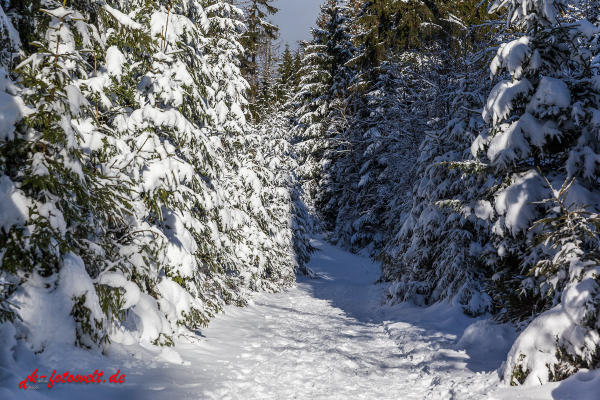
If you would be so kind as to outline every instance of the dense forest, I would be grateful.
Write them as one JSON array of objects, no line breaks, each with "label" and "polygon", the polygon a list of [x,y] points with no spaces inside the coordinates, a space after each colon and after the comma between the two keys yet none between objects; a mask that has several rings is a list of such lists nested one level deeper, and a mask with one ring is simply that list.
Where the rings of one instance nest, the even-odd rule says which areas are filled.
[{"label": "dense forest", "polygon": [[[15,338],[24,338],[36,353],[55,341],[91,349],[113,342],[128,344],[143,340],[169,347],[177,337],[202,329],[226,305],[246,306],[255,291],[282,291],[293,285],[298,274],[318,278],[306,265],[315,250],[309,242],[313,233],[324,232],[331,243],[380,262],[386,302],[429,306],[444,300],[471,317],[490,315],[499,322],[516,325],[520,333],[504,365],[503,380],[513,386],[563,380],[579,370],[600,366],[600,47],[600,3],[563,0],[447,0],[324,0],[311,39],[292,47],[279,41],[278,27],[269,20],[278,11],[273,0],[226,1],[222,0],[3,0],[0,15],[0,327],[8,349]],[[11,352],[1,347],[0,360]]]}]

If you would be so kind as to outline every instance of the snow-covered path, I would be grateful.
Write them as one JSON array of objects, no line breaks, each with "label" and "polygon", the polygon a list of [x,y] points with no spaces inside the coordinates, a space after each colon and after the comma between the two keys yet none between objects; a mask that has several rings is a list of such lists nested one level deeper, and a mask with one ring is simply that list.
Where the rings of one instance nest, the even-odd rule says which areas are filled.
[{"label": "snow-covered path", "polygon": [[19,373],[24,376],[30,366],[40,367],[40,371],[50,370],[87,372],[99,368],[108,374],[120,369],[127,377],[124,385],[55,385],[51,390],[42,386],[39,391],[15,391],[15,399],[51,397],[57,399],[248,399],[466,399],[570,399],[569,385],[550,384],[533,390],[498,388],[498,369],[514,337],[495,326],[484,328],[467,343],[466,350],[454,350],[466,327],[477,321],[463,315],[458,307],[442,304],[427,308],[406,305],[391,307],[381,306],[381,287],[373,284],[378,276],[378,268],[369,259],[354,255],[315,239],[314,244],[322,250],[314,255],[310,267],[320,275],[320,280],[300,279],[295,287],[283,293],[257,295],[253,304],[246,308],[228,308],[226,314],[218,316],[194,343],[178,343],[175,350],[183,360],[170,349],[163,350],[153,345],[110,346],[109,357],[77,349],[68,354],[58,351],[46,351],[33,359],[22,356],[18,364],[24,367]]},{"label": "snow-covered path", "polygon": [[[209,398],[270,399],[352,399],[449,399],[456,390],[467,398],[482,394],[482,390],[496,382],[497,374],[486,376],[478,375],[465,369],[466,354],[441,349],[454,345],[456,337],[453,333],[429,332],[406,323],[385,323],[379,288],[371,284],[378,278],[378,269],[369,259],[353,255],[317,240],[315,244],[323,250],[313,256],[310,266],[322,277],[318,280],[301,279],[296,288],[280,295],[261,295],[255,301],[255,305],[247,310],[237,310],[218,320],[207,332],[208,342],[214,342],[210,358],[220,354],[223,365],[204,386],[203,395]],[[454,315],[442,322],[448,325],[455,325]]]}]

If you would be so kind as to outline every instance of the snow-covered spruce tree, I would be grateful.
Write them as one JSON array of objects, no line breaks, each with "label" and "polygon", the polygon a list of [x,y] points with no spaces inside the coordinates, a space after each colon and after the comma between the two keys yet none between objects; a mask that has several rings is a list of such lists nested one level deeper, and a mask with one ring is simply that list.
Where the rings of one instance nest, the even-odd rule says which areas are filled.
[{"label": "snow-covered spruce tree", "polygon": [[[288,200],[266,162],[249,169],[246,175],[239,173],[250,157],[250,147],[245,145],[244,91],[248,88],[238,66],[241,11],[223,1],[201,2],[76,2],[77,11],[61,8],[43,13],[21,3],[9,14],[18,17],[23,36],[38,38],[43,52],[32,54],[17,70],[17,86],[3,75],[3,111],[9,114],[2,145],[3,202],[12,215],[1,228],[9,243],[1,249],[2,320],[18,318],[12,303],[20,307],[28,331],[23,334],[36,350],[43,344],[72,340],[89,347],[108,335],[113,342],[125,343],[140,340],[168,346],[176,334],[199,328],[227,303],[244,305],[252,289],[278,290],[294,281],[294,269]],[[33,322],[38,312],[56,316],[64,329],[58,339]],[[61,304],[61,313],[47,312],[37,303]],[[2,54],[14,54],[14,34],[9,45]],[[39,27],[49,23],[51,28],[46,32]],[[44,290],[53,298],[45,303]],[[29,57],[30,42],[23,53]]]},{"label": "snow-covered spruce tree", "polygon": [[261,47],[277,39],[279,35],[279,27],[266,19],[275,14],[280,10],[273,5],[276,0],[240,0],[245,28],[243,33],[239,40],[245,51],[240,55],[241,67],[244,76],[250,84],[247,95],[250,100],[249,111],[254,121],[260,111],[261,103],[259,100],[259,93],[263,83],[260,68],[259,62]]},{"label": "snow-covered spruce tree", "polygon": [[349,36],[349,9],[337,0],[329,0],[322,6],[317,28],[312,29],[313,39],[304,49],[304,65],[300,72],[301,76],[301,87],[294,100],[302,104],[296,111],[298,118],[296,146],[302,165],[300,174],[306,189],[315,200],[318,210],[329,224],[334,216],[332,206],[329,202],[336,185],[328,177],[326,170],[337,156],[339,151],[345,151],[346,141],[339,136],[339,130],[336,126],[344,123],[348,112],[347,92],[354,75],[353,69],[346,64],[352,59],[355,50]]},{"label": "snow-covered spruce tree", "polygon": [[239,265],[237,273],[241,281],[240,286],[252,290],[264,290],[277,291],[289,286],[294,280],[295,264],[290,223],[291,218],[288,189],[275,164],[266,155],[274,150],[269,147],[275,144],[267,137],[263,137],[247,124],[242,110],[248,104],[245,97],[248,84],[240,73],[239,63],[243,50],[238,41],[242,32],[241,11],[231,5],[220,3],[207,8],[211,25],[210,38],[219,44],[207,56],[208,63],[216,72],[219,79],[212,85],[216,95],[208,104],[215,104],[218,118],[216,127],[220,134],[226,165],[218,190],[218,195],[224,204],[221,211],[222,228],[231,241],[230,250],[235,256]]},{"label": "snow-covered spruce tree", "polygon": [[260,158],[273,174],[279,187],[285,187],[289,195],[283,199],[288,205],[290,214],[288,224],[292,231],[293,249],[295,256],[295,267],[297,272],[307,276],[314,277],[315,273],[307,267],[311,254],[316,250],[310,243],[311,236],[314,231],[314,217],[305,204],[306,197],[296,173],[299,167],[292,143],[292,127],[295,122],[294,111],[287,102],[294,97],[295,81],[293,67],[295,59],[287,47],[283,59],[278,69],[279,76],[273,85],[273,96],[270,100],[263,103],[258,114],[258,122],[253,132],[255,146],[261,153]]},{"label": "snow-covered spruce tree", "polygon": [[329,99],[328,112],[325,120],[326,128],[326,138],[328,145],[321,159],[322,173],[318,185],[319,189],[315,199],[315,206],[326,225],[333,226],[339,205],[335,195],[341,188],[330,172],[335,169],[337,161],[353,150],[345,134],[345,130],[348,125],[348,118],[351,113],[351,106],[349,89],[353,82],[355,75],[355,71],[349,64],[356,52],[349,30],[351,21],[349,8],[343,3],[332,1],[322,6],[322,14],[326,22],[323,29],[317,33],[325,43],[324,51],[328,60],[328,73],[330,77],[328,92]]},{"label": "snow-covered spruce tree", "polygon": [[[345,122],[331,128],[337,129],[339,136],[345,143],[345,152],[339,154],[336,162],[328,171],[329,181],[335,184],[328,205],[335,217],[334,228],[329,240],[351,251],[365,251],[374,256],[390,238],[391,230],[399,221],[392,221],[387,211],[389,202],[395,203],[397,209],[402,209],[408,198],[409,191],[393,192],[395,187],[410,187],[413,178],[401,185],[396,181],[408,178],[410,174],[398,172],[413,168],[421,135],[417,133],[423,130],[413,124],[422,116],[415,112],[416,107],[408,113],[405,106],[407,104],[404,67],[409,67],[412,56],[400,57],[391,50],[386,42],[391,27],[387,18],[393,15],[399,5],[389,1],[370,1],[354,0],[347,3],[351,11],[350,31],[357,48],[355,57],[351,62],[357,73],[346,103]],[[406,161],[404,168],[395,169],[396,164],[402,164],[401,158]]]},{"label": "snow-covered spruce tree", "polygon": [[357,55],[350,63],[357,71],[348,105],[347,123],[339,125],[340,136],[346,141],[346,152],[341,154],[329,170],[330,181],[335,182],[330,207],[335,213],[335,229],[329,239],[353,251],[364,250],[374,255],[393,238],[404,221],[404,215],[410,207],[412,195],[409,189],[416,180],[416,161],[419,156],[418,146],[425,136],[423,132],[432,128],[427,123],[443,124],[452,92],[447,86],[450,81],[449,75],[454,72],[455,54],[470,49],[478,34],[462,32],[469,25],[478,22],[478,13],[474,13],[475,2],[411,4],[386,0],[361,1],[357,0],[348,3],[353,12],[350,29],[357,47]]},{"label": "snow-covered spruce tree", "polygon": [[[162,143],[146,132],[160,130],[165,124],[158,129],[146,129],[145,136],[135,129],[144,123],[143,112],[135,113],[136,99],[136,78],[147,78],[132,67],[135,58],[138,66],[153,56],[147,52],[154,44],[144,26],[109,6],[86,7],[89,3],[77,3],[82,9],[73,23],[77,28],[74,36],[64,35],[69,43],[83,44],[92,50],[85,53],[88,63],[83,63],[71,74],[71,78],[94,106],[91,112],[73,122],[85,161],[94,166],[93,170],[105,176],[106,186],[125,193],[120,200],[127,206],[126,215],[121,215],[120,207],[96,207],[95,211],[111,214],[97,227],[91,223],[79,225],[94,230],[93,243],[101,242],[97,251],[103,250],[102,259],[89,261],[85,257],[87,271],[93,280],[95,291],[88,292],[87,297],[98,296],[105,319],[103,327],[115,341],[130,340],[132,332],[135,339],[148,340],[163,344],[171,342],[169,337],[179,323],[193,327],[206,320],[197,310],[202,308],[202,304],[168,279],[159,278],[160,274],[169,274],[169,266],[175,269],[187,260],[172,249],[179,243],[190,245],[191,241],[176,237],[173,244],[173,231],[179,228],[174,222],[160,222],[160,213],[171,213],[159,204],[169,196],[160,190],[153,193],[147,181],[162,178],[151,174],[160,168],[155,159],[166,160],[173,155],[167,152],[170,143]],[[86,17],[80,13],[94,15],[96,26],[87,25],[82,22]],[[166,178],[176,180],[181,170],[169,170]],[[87,314],[83,306],[73,312],[75,316]],[[126,58],[114,43],[122,45],[130,59]],[[184,180],[189,177],[190,167],[183,169]],[[127,332],[123,323],[128,313]],[[137,92],[142,92],[147,88],[142,85]],[[187,196],[182,188],[179,197]],[[182,285],[186,285],[185,279],[180,279]],[[34,302],[40,299],[29,297]],[[145,107],[147,117],[149,108]],[[153,90],[159,93],[165,90]]]},{"label": "snow-covered spruce tree", "polygon": [[[198,198],[183,198],[183,203],[168,206],[179,216],[184,214],[185,228],[192,233],[195,241],[180,250],[188,261],[192,253],[199,270],[193,277],[186,276],[178,269],[172,270],[172,257],[164,262],[173,274],[170,278],[204,303],[204,318],[219,310],[223,303],[245,304],[251,290],[265,289],[277,290],[293,282],[292,258],[277,246],[285,247],[285,237],[270,231],[279,229],[278,221],[269,219],[270,204],[267,190],[272,184],[266,169],[250,168],[250,148],[244,141],[246,122],[242,109],[247,103],[244,96],[247,84],[240,74],[239,56],[242,49],[238,41],[243,25],[239,20],[242,11],[227,3],[216,0],[204,3],[204,8],[196,7],[186,11],[200,13],[189,17],[201,22],[202,32],[198,31],[185,18],[186,10],[168,6],[162,8],[150,22],[150,27],[160,34],[162,53],[155,57],[154,67],[164,69],[144,76],[137,90],[143,85],[147,98],[142,104],[156,102],[156,107],[162,112],[180,113],[194,125],[189,127],[185,120],[180,121],[187,132],[181,132],[180,125],[162,127],[163,140],[173,144],[174,150],[158,158],[164,163],[168,158],[179,163],[188,162],[195,168],[195,176],[183,175],[181,185],[168,187],[176,200],[181,192]],[[191,52],[177,51],[182,39],[186,39]],[[163,191],[170,182],[167,178],[166,183],[156,182]],[[202,42],[202,58],[198,53],[198,41]],[[184,87],[172,79],[184,80]],[[185,82],[187,72],[192,79],[189,83]],[[170,133],[164,128],[171,128],[176,132]],[[194,126],[205,126],[201,131]],[[184,91],[188,86],[195,90]],[[164,197],[165,192],[155,191]],[[170,13],[172,20],[167,21]]]},{"label": "snow-covered spruce tree", "polygon": [[[130,301],[119,291],[104,299],[96,291],[94,278],[101,271],[121,262],[111,231],[123,224],[129,207],[126,200],[127,189],[120,185],[117,177],[102,169],[85,150],[86,137],[81,128],[98,129],[99,125],[92,108],[80,90],[82,79],[86,79],[91,66],[84,60],[91,50],[92,29],[78,11],[62,7],[57,3],[47,2],[48,9],[40,9],[36,15],[41,34],[31,45],[38,51],[28,55],[14,70],[16,87],[3,72],[3,116],[10,116],[0,138],[3,221],[1,232],[1,282],[12,284],[8,293],[11,302],[20,307],[21,320],[15,322],[18,334],[25,337],[34,350],[41,351],[47,344],[66,343],[92,347],[105,338],[105,317],[109,308],[120,306]],[[36,323],[41,318],[48,326]]]},{"label": "snow-covered spruce tree", "polygon": [[309,244],[312,231],[312,220],[302,200],[301,186],[296,177],[294,171],[298,167],[293,151],[293,147],[287,139],[289,132],[286,118],[281,113],[269,114],[265,122],[257,126],[245,136],[246,143],[252,148],[253,158],[247,162],[257,173],[263,171],[268,174],[263,178],[263,196],[268,196],[263,202],[269,217],[264,221],[270,224],[269,232],[265,232],[277,247],[272,250],[266,249],[262,251],[275,262],[283,265],[277,266],[273,265],[270,269],[289,269],[290,261],[294,271],[309,276],[314,276],[313,272],[306,267],[314,248]]},{"label": "snow-covered spruce tree", "polygon": [[280,45],[276,43],[271,39],[265,39],[261,44],[259,54],[260,76],[260,83],[257,100],[257,109],[260,110],[257,115],[259,117],[278,105],[279,101],[277,86],[277,65],[280,61],[279,51]]},{"label": "snow-covered spruce tree", "polygon": [[[109,271],[131,277],[142,291],[139,304],[133,308],[136,318],[113,329],[112,336],[117,341],[126,340],[132,332],[135,339],[149,340],[159,344],[169,344],[173,332],[201,327],[235,292],[235,284],[230,284],[221,272],[224,265],[231,264],[230,257],[220,244],[218,229],[218,211],[211,182],[222,166],[213,141],[201,128],[211,116],[205,100],[207,84],[212,78],[200,51],[205,42],[202,30],[209,22],[200,4],[155,2],[150,5],[143,2],[130,2],[122,9],[119,4],[105,5],[101,10],[100,31],[105,32],[106,51],[99,50],[98,59],[107,64],[90,83],[92,94],[97,87],[105,87],[109,94],[108,98],[99,98],[98,102],[111,133],[121,144],[122,153],[111,159],[108,165],[126,174],[132,182],[131,201],[135,210],[128,227],[130,232],[124,240],[131,246],[137,245],[146,260],[146,272],[139,266],[129,273],[117,270]],[[106,285],[122,286],[122,279],[102,278]]]},{"label": "snow-covered spruce tree", "polygon": [[[331,181],[336,182],[338,188],[330,201],[331,209],[336,211],[335,226],[331,236],[333,242],[352,251],[364,250],[373,255],[387,243],[410,199],[410,190],[415,178],[414,170],[418,154],[418,148],[423,136],[421,132],[426,129],[427,110],[428,104],[433,98],[430,91],[424,90],[417,78],[422,71],[415,69],[414,57],[410,56],[404,59],[386,62],[368,72],[378,77],[364,92],[359,88],[360,80],[353,89],[357,91],[351,100],[352,114],[347,117],[349,122],[340,134],[346,141],[346,151],[328,171]],[[413,90],[418,86],[420,91]]]},{"label": "snow-covered spruce tree", "polygon": [[[291,223],[293,231],[294,249],[296,256],[297,267],[303,275],[314,277],[315,273],[306,267],[311,255],[316,250],[310,243],[311,235],[316,232],[317,219],[312,200],[305,191],[298,175],[300,167],[295,149],[295,128],[297,124],[297,117],[295,113],[295,94],[299,90],[301,57],[299,49],[292,53],[287,44],[277,70],[277,78],[274,85],[275,101],[270,108],[265,110],[265,115],[261,117],[260,129],[282,143],[279,148],[286,151],[278,157],[284,160],[284,155],[288,157],[283,163],[288,175],[286,179],[290,194],[292,217]],[[292,148],[288,148],[286,143],[292,145]]]},{"label": "snow-covered spruce tree", "polygon": [[326,94],[327,87],[326,83],[327,73],[323,66],[321,55],[322,45],[317,43],[313,42],[304,44],[302,51],[302,67],[298,72],[300,76],[300,86],[292,101],[297,119],[294,129],[294,143],[300,162],[299,176],[310,199],[315,198],[320,170],[319,159],[326,145],[323,139],[325,129],[322,120],[326,117],[328,104]]},{"label": "snow-covered spruce tree", "polygon": [[[576,11],[567,13],[565,8],[573,6],[564,1],[540,1],[523,3],[514,1],[496,3],[492,8],[507,7],[509,20],[524,35],[500,47],[491,65],[492,76],[510,77],[494,86],[484,108],[483,118],[489,125],[472,144],[473,153],[480,159],[474,168],[490,171],[494,176],[489,185],[488,200],[493,197],[494,213],[490,213],[493,226],[495,252],[486,257],[496,273],[491,291],[500,310],[499,319],[530,323],[511,348],[504,371],[504,380],[513,384],[536,384],[564,378],[582,366],[596,368],[599,340],[597,317],[598,292],[595,231],[595,220],[582,211],[593,214],[598,211],[597,154],[599,149],[598,132],[598,79],[595,61],[599,29]],[[535,237],[541,234],[542,242]]]},{"label": "snow-covered spruce tree", "polygon": [[246,98],[246,93],[249,88],[249,84],[241,75],[239,59],[245,50],[238,41],[244,29],[244,25],[241,19],[244,13],[238,8],[226,2],[216,1],[207,1],[206,10],[208,21],[206,37],[207,45],[204,51],[207,64],[211,70],[213,79],[210,83],[208,102],[210,108],[213,112],[213,119],[208,125],[219,133],[235,134],[241,134],[246,125],[246,118],[242,109],[248,106]]},{"label": "snow-covered spruce tree", "polygon": [[[446,298],[470,315],[477,315],[492,311],[492,299],[485,293],[484,282],[487,277],[487,269],[480,256],[490,237],[490,225],[487,219],[492,206],[488,201],[477,200],[488,175],[474,173],[466,174],[458,168],[452,168],[453,163],[472,159],[470,144],[485,124],[478,111],[483,108],[484,93],[488,92],[485,77],[484,62],[472,63],[460,56],[444,60],[438,60],[440,68],[434,68],[425,81],[436,85],[431,88],[434,114],[430,116],[425,138],[420,145],[420,156],[417,161],[417,179],[412,195],[412,206],[400,230],[395,231],[395,236],[380,255],[384,280],[392,281],[389,292],[391,302],[412,300],[418,304],[432,304]],[[481,59],[481,53],[471,54],[470,59]]]},{"label": "snow-covered spruce tree", "polygon": [[275,103],[277,109],[285,110],[285,114],[289,120],[289,124],[296,125],[296,117],[293,111],[296,105],[293,100],[296,93],[299,89],[300,82],[301,56],[301,49],[292,52],[288,43],[286,44],[279,60],[280,61],[276,71],[276,77],[274,85],[275,97]]},{"label": "snow-covered spruce tree", "polygon": [[[586,207],[573,202],[575,196],[571,190],[577,178],[567,179],[559,190],[544,177],[547,185],[552,191],[551,197],[538,203],[547,206],[546,216],[535,223],[530,230],[540,232],[529,241],[529,248],[534,252],[543,252],[538,259],[534,269],[536,273],[550,278],[542,288],[542,293],[547,289],[552,290],[567,270],[570,274],[571,284],[565,287],[561,306],[542,314],[533,322],[531,331],[524,333],[523,341],[527,340],[527,335],[536,335],[540,326],[552,332],[559,332],[563,334],[554,338],[559,340],[555,356],[559,363],[544,364],[549,369],[553,380],[561,380],[583,368],[588,369],[598,367],[598,321],[597,306],[600,299],[597,282],[600,259],[600,251],[598,250],[600,222],[599,214],[590,214]],[[528,371],[518,364],[513,373],[513,384],[527,378]],[[548,361],[548,357],[540,357],[544,361]],[[546,328],[545,324],[554,325]],[[565,319],[566,314],[572,318]],[[578,322],[584,326],[577,327]]]}]

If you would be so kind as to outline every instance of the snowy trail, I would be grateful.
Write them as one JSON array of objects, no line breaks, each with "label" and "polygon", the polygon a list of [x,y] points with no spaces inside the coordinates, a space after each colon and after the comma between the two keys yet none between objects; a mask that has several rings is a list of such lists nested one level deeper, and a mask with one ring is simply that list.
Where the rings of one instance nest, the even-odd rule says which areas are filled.
[{"label": "snowy trail", "polygon": [[[280,295],[260,295],[249,310],[240,310],[238,315],[228,314],[208,330],[209,342],[218,338],[228,338],[218,344],[217,353],[228,353],[235,347],[241,348],[241,354],[230,353],[230,357],[222,360],[227,367],[221,369],[224,377],[211,382],[203,393],[208,398],[236,398],[359,399],[449,399],[457,389],[467,398],[482,395],[481,390],[497,382],[497,375],[477,375],[456,364],[466,358],[466,354],[450,351],[451,355],[440,349],[455,342],[456,336],[449,333],[431,332],[431,336],[420,329],[406,323],[384,323],[386,313],[382,310],[379,289],[371,284],[378,278],[378,269],[369,259],[350,254],[320,241],[314,241],[323,251],[314,255],[310,265],[322,278],[318,280],[300,280],[296,288]],[[379,320],[370,319],[374,314]]]},{"label": "snowy trail", "polygon": [[[368,259],[345,252],[320,240],[313,243],[322,250],[314,255],[310,265],[322,278],[316,280],[300,279],[295,287],[282,294],[259,294],[249,308],[228,308],[225,315],[218,316],[202,334],[198,343],[178,343],[175,349],[185,362],[177,364],[177,355],[168,350],[158,357],[160,349],[150,345],[112,346],[108,358],[100,355],[90,358],[89,353],[79,349],[68,358],[62,353],[43,352],[40,358],[46,361],[40,369],[91,370],[101,368],[108,372],[119,369],[127,375],[125,385],[99,385],[93,390],[84,385],[60,385],[26,393],[34,398],[44,395],[58,399],[82,398],[97,399],[307,399],[533,399],[570,398],[551,395],[556,383],[528,392],[505,388],[498,391],[498,368],[510,345],[501,338],[491,338],[497,351],[483,352],[453,350],[466,327],[475,322],[447,304],[424,308],[412,306],[381,307],[381,286],[373,285],[378,276],[378,267]],[[33,361],[21,360],[25,364],[32,365]]]}]

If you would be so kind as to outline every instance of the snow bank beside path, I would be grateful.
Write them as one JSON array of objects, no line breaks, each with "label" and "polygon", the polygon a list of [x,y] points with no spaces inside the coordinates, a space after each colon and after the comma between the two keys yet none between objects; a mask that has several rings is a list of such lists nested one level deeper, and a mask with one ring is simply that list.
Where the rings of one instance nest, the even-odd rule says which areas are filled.
[{"label": "snow bank beside path", "polygon": [[[378,267],[368,259],[345,252],[316,239],[313,244],[322,250],[314,255],[309,267],[321,276],[315,280],[300,278],[296,287],[279,294],[258,294],[248,308],[228,308],[226,314],[217,316],[205,330],[172,348],[160,348],[147,342],[125,345],[115,343],[105,348],[105,355],[67,346],[50,348],[35,356],[19,339],[13,349],[16,362],[0,370],[0,398],[5,399],[169,399],[340,399],[445,399],[460,400],[571,399],[592,400],[600,390],[600,373],[584,371],[565,381],[532,388],[500,386],[500,368],[516,336],[514,328],[484,319],[471,319],[446,302],[427,308],[406,304],[392,307],[382,306],[382,287],[372,284],[378,277]],[[57,384],[51,389],[43,387],[36,391],[19,391],[15,386],[37,367],[41,371],[69,371],[73,373],[90,373],[97,369],[105,371],[106,377],[120,369],[126,376],[124,384]],[[10,358],[2,354],[0,362],[8,362]]]}]

